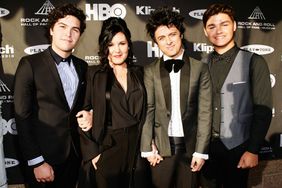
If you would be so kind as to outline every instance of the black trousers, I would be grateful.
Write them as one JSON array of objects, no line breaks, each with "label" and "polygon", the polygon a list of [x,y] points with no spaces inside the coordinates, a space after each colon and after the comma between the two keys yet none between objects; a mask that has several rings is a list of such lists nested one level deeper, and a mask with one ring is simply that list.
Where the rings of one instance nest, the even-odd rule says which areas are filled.
[{"label": "black trousers", "polygon": [[27,167],[27,172],[26,174],[28,183],[27,187],[30,188],[64,188],[62,187],[69,188],[75,188],[77,183],[78,176],[80,164],[81,164],[81,159],[77,157],[74,150],[72,149],[69,156],[65,162],[61,164],[55,165],[51,165],[54,171],[54,175],[55,175],[54,181],[49,183],[41,183],[37,182],[34,175],[33,168],[29,167]]},{"label": "black trousers", "polygon": [[153,186],[151,187],[162,188],[196,188],[197,186],[196,176],[197,174],[191,171],[190,165],[191,161],[191,158],[188,158],[185,153],[176,153],[176,154],[170,157],[164,157],[164,160],[162,161],[154,167],[151,167],[152,179]]},{"label": "black trousers", "polygon": [[[106,136],[111,138],[113,145],[110,149],[106,150],[102,153],[98,162],[97,163],[97,169],[95,172],[97,187],[100,188],[117,188],[140,187],[148,187],[149,179],[147,181],[146,176],[149,177],[146,173],[146,168],[142,165],[147,164],[141,159],[139,155],[136,162],[136,168],[133,173],[132,165],[134,160],[136,160],[136,152],[140,151],[136,149],[136,145],[138,140],[138,126],[134,126],[129,128],[115,130],[111,130],[107,131]],[[109,139],[108,137],[104,139]]]},{"label": "black trousers", "polygon": [[246,150],[246,142],[233,149],[228,150],[220,140],[221,139],[217,138],[212,140],[210,146],[209,158],[204,165],[201,171],[200,182],[202,188],[246,188],[248,180],[248,175],[249,169],[242,169],[236,168],[239,162],[241,157]]}]

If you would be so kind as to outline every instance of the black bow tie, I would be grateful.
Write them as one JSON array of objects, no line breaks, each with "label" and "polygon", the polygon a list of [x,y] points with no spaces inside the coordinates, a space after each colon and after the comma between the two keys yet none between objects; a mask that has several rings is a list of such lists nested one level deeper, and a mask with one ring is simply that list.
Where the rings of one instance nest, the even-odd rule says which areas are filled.
[{"label": "black bow tie", "polygon": [[184,63],[184,61],[182,60],[175,59],[172,59],[164,61],[164,65],[166,69],[169,73],[172,71],[172,66],[174,69],[175,74],[177,72],[183,67]]}]

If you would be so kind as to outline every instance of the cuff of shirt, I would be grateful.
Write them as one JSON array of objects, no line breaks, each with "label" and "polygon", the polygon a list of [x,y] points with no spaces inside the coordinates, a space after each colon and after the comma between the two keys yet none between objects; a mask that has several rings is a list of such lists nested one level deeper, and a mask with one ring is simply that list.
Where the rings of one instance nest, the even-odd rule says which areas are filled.
[{"label": "cuff of shirt", "polygon": [[197,157],[205,160],[208,160],[209,157],[208,154],[203,154],[195,152],[193,153],[193,157]]},{"label": "cuff of shirt", "polygon": [[33,159],[29,160],[28,161],[28,166],[38,167],[39,166],[44,163],[44,159],[43,156],[40,156]]},{"label": "cuff of shirt", "polygon": [[158,153],[158,151],[152,152],[154,151],[149,151],[151,152],[141,152],[141,156],[142,158],[146,158],[154,155]]}]

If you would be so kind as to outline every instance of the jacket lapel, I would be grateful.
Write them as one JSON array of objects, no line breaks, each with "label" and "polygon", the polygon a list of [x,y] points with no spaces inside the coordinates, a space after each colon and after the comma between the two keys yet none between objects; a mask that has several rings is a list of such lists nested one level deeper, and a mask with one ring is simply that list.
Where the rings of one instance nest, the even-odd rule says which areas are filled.
[{"label": "jacket lapel", "polygon": [[171,112],[171,93],[170,80],[168,71],[165,69],[163,59],[161,59],[160,62],[160,71],[161,83],[164,96],[166,104],[166,107],[169,112]]},{"label": "jacket lapel", "polygon": [[185,113],[186,109],[189,92],[190,74],[190,64],[189,57],[185,56],[185,53],[183,59],[185,63],[184,64],[181,70],[180,85],[180,98],[181,114],[183,115]]},{"label": "jacket lapel", "polygon": [[107,70],[103,69],[105,70],[100,70],[93,75],[92,80],[90,84],[92,83],[93,89],[90,94],[93,96],[93,104],[96,106],[93,106],[94,110],[94,124],[98,125],[94,127],[94,134],[98,141],[101,142],[104,134],[104,129],[106,113],[106,100],[105,95],[106,97],[107,77]]},{"label": "jacket lapel", "polygon": [[62,98],[65,103],[65,104],[68,108],[68,105],[64,92],[60,77],[54,60],[51,55],[49,51],[50,50],[45,50],[45,53],[43,53],[45,57],[43,57],[43,62],[45,62],[45,63],[49,69],[52,76],[54,77],[55,83],[57,86],[60,97]]},{"label": "jacket lapel", "polygon": [[82,68],[79,62],[75,60],[77,59],[73,58],[72,60],[77,74],[79,80],[75,96],[73,103],[72,108],[74,107],[78,98],[80,90],[81,90],[81,86],[85,84],[84,82],[85,78],[82,77],[86,75],[83,75],[82,70]]}]

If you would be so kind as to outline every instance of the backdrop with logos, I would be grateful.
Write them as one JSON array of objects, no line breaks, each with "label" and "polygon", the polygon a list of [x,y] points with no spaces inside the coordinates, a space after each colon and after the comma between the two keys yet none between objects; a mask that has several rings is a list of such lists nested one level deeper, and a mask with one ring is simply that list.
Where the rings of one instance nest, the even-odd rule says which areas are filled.
[{"label": "backdrop with logos", "polygon": [[195,58],[201,60],[205,58],[213,49],[207,40],[203,32],[202,25],[202,15],[208,5],[215,2],[222,2],[227,3],[233,6],[236,12],[237,18],[237,30],[236,37],[237,45],[242,48],[262,55],[268,63],[270,69],[273,94],[273,117],[271,125],[266,137],[264,145],[260,151],[260,155],[261,159],[266,160],[278,159],[282,158],[282,127],[280,123],[282,120],[282,71],[281,67],[282,61],[282,15],[279,8],[278,1],[270,0],[249,0],[244,2],[233,0],[228,1],[224,0],[220,1],[208,0],[196,1],[174,0],[176,1],[162,0],[143,0],[139,1],[131,0],[75,0],[71,1],[53,0],[31,0],[27,1],[5,0],[0,0],[0,123],[0,135],[0,141],[3,136],[4,154],[5,165],[9,184],[15,184],[22,183],[24,180],[21,168],[22,161],[18,146],[17,133],[14,117],[13,102],[13,84],[14,74],[18,65],[19,60],[23,56],[40,52],[49,46],[45,33],[46,31],[45,27],[47,23],[47,14],[55,7],[64,2],[71,2],[76,4],[87,14],[87,27],[81,38],[78,47],[74,50],[74,54],[85,60],[91,66],[99,63],[98,48],[98,37],[100,30],[101,22],[111,16],[121,17],[125,19],[132,33],[132,37],[136,64],[145,65],[151,62],[161,54],[158,48],[150,39],[146,33],[145,26],[146,22],[151,11],[160,6],[166,5],[171,6],[185,17],[186,33],[185,31],[186,47],[190,55]]}]

